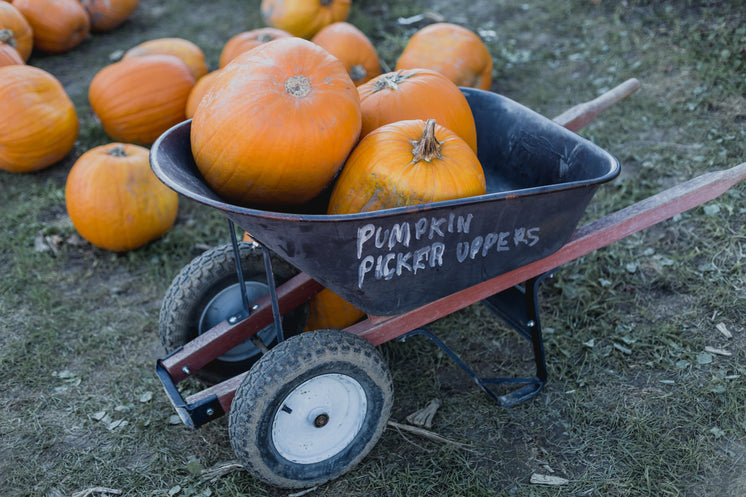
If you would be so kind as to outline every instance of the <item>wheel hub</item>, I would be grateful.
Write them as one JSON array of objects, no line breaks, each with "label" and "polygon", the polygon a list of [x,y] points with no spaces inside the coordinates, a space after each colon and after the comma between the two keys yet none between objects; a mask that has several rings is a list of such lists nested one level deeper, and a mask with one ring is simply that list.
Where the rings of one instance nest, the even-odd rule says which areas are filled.
[{"label": "wheel hub", "polygon": [[286,397],[275,414],[272,425],[272,437],[275,448],[280,455],[291,462],[303,464],[317,463],[333,457],[351,444],[363,425],[367,411],[367,397],[360,383],[350,376],[335,373],[320,375],[306,381],[292,390]]}]

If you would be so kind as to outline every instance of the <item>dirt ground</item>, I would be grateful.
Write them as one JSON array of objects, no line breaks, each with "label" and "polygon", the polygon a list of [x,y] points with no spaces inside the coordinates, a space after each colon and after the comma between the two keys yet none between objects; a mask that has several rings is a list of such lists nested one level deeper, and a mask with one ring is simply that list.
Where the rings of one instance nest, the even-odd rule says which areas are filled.
[{"label": "dirt ground", "polygon": [[[399,421],[437,396],[445,400],[432,430],[470,447],[428,441],[390,429],[359,469],[311,494],[332,496],[529,495],[617,496],[668,495],[735,497],[746,491],[744,389],[737,384],[746,372],[744,361],[746,306],[743,244],[746,207],[742,185],[707,209],[699,209],[571,264],[542,285],[542,314],[551,380],[538,398],[510,409],[498,409],[439,349],[416,339],[381,347],[394,375],[396,395],[392,419]],[[29,62],[57,75],[77,107],[82,134],[72,153],[56,166],[32,176],[0,178],[9,193],[0,203],[8,238],[0,252],[0,267],[8,276],[0,296],[5,331],[0,338],[4,421],[0,422],[1,473],[9,476],[9,495],[68,495],[98,487],[115,488],[123,495],[207,496],[212,495],[287,495],[291,493],[262,485],[240,471],[209,481],[201,471],[233,460],[224,420],[192,432],[178,424],[153,372],[154,360],[164,354],[156,330],[162,297],[175,274],[204,248],[224,241],[223,220],[194,204],[183,201],[175,229],[166,238],[134,254],[113,255],[76,241],[65,244],[57,257],[30,249],[41,232],[75,240],[64,206],[63,184],[73,162],[89,147],[108,142],[86,99],[94,72],[138,42],[157,37],[180,36],[199,44],[213,69],[228,36],[261,25],[257,2],[143,1],[133,18],[113,33],[96,35],[65,56],[35,54]],[[594,219],[701,173],[731,166],[745,159],[746,95],[743,84],[730,86],[743,75],[746,37],[736,46],[720,46],[717,34],[744,20],[737,13],[712,14],[714,2],[492,1],[355,2],[351,20],[372,37],[386,66],[392,67],[408,36],[421,25],[441,20],[472,27],[488,44],[496,64],[492,89],[550,117],[634,77],[641,81],[641,90],[599,116],[582,134],[613,153],[622,162],[622,175],[596,197],[586,216]],[[521,342],[482,307],[474,305],[433,324],[480,370],[532,369]],[[561,476],[569,482],[556,487],[530,484],[532,473]],[[732,351],[729,357],[706,351],[704,347]],[[683,32],[702,41],[687,45]],[[732,334],[727,340],[717,326],[721,324]]]}]

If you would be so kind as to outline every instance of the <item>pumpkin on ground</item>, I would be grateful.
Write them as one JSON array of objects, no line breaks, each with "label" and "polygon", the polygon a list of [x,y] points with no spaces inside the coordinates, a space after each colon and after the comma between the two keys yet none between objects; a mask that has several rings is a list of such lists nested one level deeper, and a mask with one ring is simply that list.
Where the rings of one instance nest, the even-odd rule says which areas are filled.
[{"label": "pumpkin on ground", "polygon": [[26,62],[30,56],[33,48],[33,29],[28,21],[24,16],[13,4],[2,2],[0,5],[0,42],[7,44],[16,49],[24,62]]},{"label": "pumpkin on ground", "polygon": [[92,109],[100,121],[106,133],[115,141],[148,145],[153,143],[161,134],[174,125],[186,119],[185,114],[186,102],[195,83],[194,78],[183,61],[172,55],[145,55],[124,59],[102,68],[94,77],[89,86],[89,101]]},{"label": "pumpkin on ground", "polygon": [[328,25],[323,28],[310,40],[325,49],[344,63],[354,83],[360,85],[381,74],[381,64],[375,48],[366,35],[356,27],[348,22],[340,21]]},{"label": "pumpkin on ground", "polygon": [[190,93],[186,103],[185,116],[188,119],[192,119],[197,108],[202,99],[209,90],[219,74],[219,69],[207,74],[198,79]]},{"label": "pumpkin on ground", "polygon": [[412,35],[396,63],[396,70],[403,69],[426,68],[438,71],[453,81],[456,85],[489,90],[491,86],[493,61],[488,49],[482,40],[477,34],[462,26],[449,23],[435,23],[421,29]]},{"label": "pumpkin on ground", "polygon": [[0,42],[0,67],[10,65],[24,64],[24,62],[17,50],[10,45]]},{"label": "pumpkin on ground", "polygon": [[94,245],[105,250],[120,252],[136,249],[164,235],[174,224],[178,209],[178,194],[164,185],[155,175],[150,168],[148,149],[137,145],[120,143],[113,143],[93,148],[81,155],[71,169],[66,182],[65,193],[67,210],[75,228],[82,237]]},{"label": "pumpkin on ground", "polygon": [[359,95],[343,64],[319,46],[296,36],[270,41],[240,55],[224,67],[197,108],[191,126],[191,145],[195,162],[206,181],[224,199],[244,204],[291,206],[305,203],[317,196],[332,181],[359,137],[361,122]]},{"label": "pumpkin on ground", "polygon": [[295,36],[308,39],[312,38],[320,29],[334,22],[346,21],[351,5],[351,0],[261,0],[260,11],[263,19],[268,26],[284,30]]},{"label": "pumpkin on ground", "polygon": [[355,323],[364,317],[365,313],[335,293],[328,289],[324,288],[310,299],[309,304],[309,314],[304,331],[309,331],[327,329],[343,329]]},{"label": "pumpkin on ground", "polygon": [[89,17],[92,32],[103,32],[110,31],[114,29],[130,18],[137,8],[140,0],[80,0]]},{"label": "pumpkin on ground", "polygon": [[18,173],[36,171],[47,167],[59,161],[70,152],[78,137],[79,123],[74,105],[61,84],[52,74],[35,67],[22,64],[0,67],[0,170]]},{"label": "pumpkin on ground", "polygon": [[86,39],[90,32],[90,21],[88,15],[79,0],[14,0],[13,4],[23,15],[32,27],[33,33],[33,44],[34,48],[48,53],[57,54],[66,52],[76,47]]},{"label": "pumpkin on ground", "polygon": [[382,125],[404,120],[433,118],[441,125],[452,130],[468,143],[476,153],[477,146],[476,127],[471,109],[463,93],[451,80],[439,73],[428,69],[411,69],[392,72],[381,75],[358,87],[361,99],[362,125],[361,138]]},{"label": "pumpkin on ground", "polygon": [[170,37],[172,38],[161,38],[145,41],[126,51],[122,58],[124,60],[133,57],[148,55],[172,55],[182,60],[188,68],[195,80],[197,80],[209,72],[204,53],[197,45],[186,39]]},{"label": "pumpkin on ground", "polygon": [[230,38],[224,46],[219,59],[219,67],[222,68],[237,56],[255,47],[278,38],[289,37],[294,36],[283,30],[271,27],[263,27],[240,33]]}]

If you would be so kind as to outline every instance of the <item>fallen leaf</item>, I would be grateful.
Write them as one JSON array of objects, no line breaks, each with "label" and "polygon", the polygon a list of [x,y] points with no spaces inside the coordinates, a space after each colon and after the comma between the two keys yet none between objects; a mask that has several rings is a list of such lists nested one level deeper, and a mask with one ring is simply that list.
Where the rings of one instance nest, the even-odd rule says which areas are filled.
[{"label": "fallen leaf", "polygon": [[706,215],[711,216],[716,216],[720,211],[720,206],[717,204],[709,204],[704,207],[704,211]]},{"label": "fallen leaf", "polygon": [[94,487],[72,494],[72,497],[88,497],[95,494],[99,494],[103,496],[108,495],[121,495],[122,491],[121,490],[102,487]]},{"label": "fallen leaf", "polygon": [[632,354],[632,353],[631,349],[628,348],[621,345],[617,343],[614,343],[614,348],[625,354]]},{"label": "fallen leaf", "polygon": [[707,352],[718,355],[725,356],[730,356],[733,354],[732,353],[726,350],[713,347],[709,346],[706,346],[704,350]]},{"label": "fallen leaf", "polygon": [[707,364],[711,363],[713,359],[713,355],[707,352],[703,352],[697,355],[697,363],[701,365]]},{"label": "fallen leaf", "polygon": [[564,485],[570,482],[569,480],[559,477],[550,475],[546,475],[535,473],[530,476],[530,483],[534,484],[547,485]]},{"label": "fallen leaf", "polygon": [[143,403],[149,402],[153,397],[153,393],[149,391],[142,394],[139,399],[140,402]]},{"label": "fallen leaf", "polygon": [[716,325],[716,329],[722,333],[726,338],[732,338],[732,334],[724,323],[719,323]]}]

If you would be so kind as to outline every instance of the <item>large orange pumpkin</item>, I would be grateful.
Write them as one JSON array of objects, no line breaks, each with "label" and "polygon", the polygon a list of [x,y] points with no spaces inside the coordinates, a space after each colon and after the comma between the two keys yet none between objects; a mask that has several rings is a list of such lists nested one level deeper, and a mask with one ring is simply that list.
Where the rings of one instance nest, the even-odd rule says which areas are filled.
[{"label": "large orange pumpkin", "polygon": [[143,42],[125,52],[122,59],[139,56],[148,55],[170,55],[175,56],[183,61],[190,71],[195,80],[197,80],[209,72],[203,51],[195,44],[188,40],[180,38],[171,37],[154,39]]},{"label": "large orange pumpkin", "polygon": [[319,46],[298,37],[287,37],[268,42],[240,55],[223,69],[197,108],[191,127],[192,152],[199,169],[209,185],[224,198],[238,203],[288,206],[302,204],[317,196],[332,181],[359,137],[361,122],[359,95],[343,64]]},{"label": "large orange pumpkin", "polygon": [[140,0],[80,0],[89,17],[91,26],[91,31],[98,32],[104,32],[112,30],[119,26],[133,14],[137,8]]},{"label": "large orange pumpkin", "polygon": [[351,0],[261,0],[260,11],[265,23],[269,26],[284,30],[295,36],[310,39],[322,28],[334,22],[345,21],[348,16],[351,5]]},{"label": "large orange pumpkin", "polygon": [[366,35],[356,27],[348,22],[341,21],[326,25],[310,40],[325,49],[344,63],[354,83],[359,85],[381,74],[381,64],[375,48]]},{"label": "large orange pumpkin", "polygon": [[328,214],[342,214],[362,212],[440,201],[484,194],[486,190],[485,175],[476,154],[466,142],[452,131],[437,124],[434,119],[400,121],[382,126],[364,137],[350,155],[334,185],[328,207]]},{"label": "large orange pumpkin", "polygon": [[403,69],[426,68],[440,72],[459,86],[473,87],[487,90],[491,88],[493,61],[488,49],[480,37],[475,33],[465,27],[449,23],[435,23],[421,29],[412,35],[396,63],[395,69]]},{"label": "large orange pumpkin", "polygon": [[263,27],[240,33],[230,38],[224,46],[219,59],[219,68],[223,67],[240,54],[269,41],[280,38],[293,36],[291,34],[283,30],[271,27]]},{"label": "large orange pumpkin", "polygon": [[361,134],[361,138],[380,126],[402,120],[420,119],[425,120],[433,117],[440,125],[447,127],[463,138],[476,153],[477,146],[476,127],[469,104],[461,91],[451,80],[439,73],[426,69],[412,69],[392,72],[381,75],[358,87],[360,95],[363,124]]},{"label": "large orange pumpkin", "polygon": [[93,148],[80,156],[70,171],[66,183],[65,191],[67,211],[78,233],[92,244],[107,250],[119,252],[136,249],[162,236],[173,226],[178,210],[178,195],[160,182],[150,168],[148,149],[134,144],[112,143]]},{"label": "large orange pumpkin", "polygon": [[33,48],[33,29],[22,13],[13,4],[4,2],[0,4],[0,42],[8,44],[17,50],[24,62],[26,62],[30,56]]},{"label": "large orange pumpkin", "polygon": [[79,123],[74,105],[61,84],[53,75],[41,69],[23,64],[0,67],[0,170],[19,173],[40,170],[57,162],[70,152],[78,137]]},{"label": "large orange pumpkin", "polygon": [[79,0],[14,0],[13,4],[23,15],[27,19],[33,30],[33,40],[34,48],[46,52],[56,54],[66,52],[79,45],[90,34],[90,21],[88,15]]},{"label": "large orange pumpkin", "polygon": [[[435,119],[425,121],[417,120],[400,121],[382,126],[363,138],[351,154],[333,188],[328,208],[328,214],[344,214],[370,211],[472,196],[486,193],[486,184],[483,170],[477,156],[468,144],[451,130],[436,124]],[[344,328],[353,324],[364,316],[363,312],[328,289],[324,289],[311,299],[309,313],[310,319],[306,329]]]},{"label": "large orange pumpkin", "polygon": [[10,45],[0,42],[0,67],[8,65],[24,64],[24,62],[17,50]]},{"label": "large orange pumpkin", "polygon": [[92,109],[99,119],[106,133],[115,141],[134,143],[145,145],[151,144],[166,130],[185,119],[186,101],[196,81],[184,63],[173,55],[145,55],[125,59],[102,68],[94,77],[89,87],[89,101]]}]

